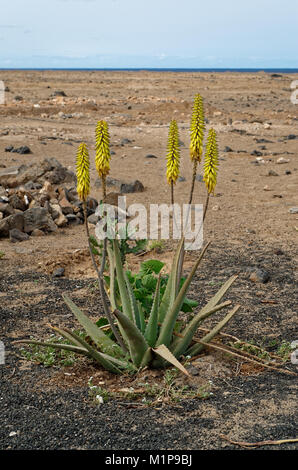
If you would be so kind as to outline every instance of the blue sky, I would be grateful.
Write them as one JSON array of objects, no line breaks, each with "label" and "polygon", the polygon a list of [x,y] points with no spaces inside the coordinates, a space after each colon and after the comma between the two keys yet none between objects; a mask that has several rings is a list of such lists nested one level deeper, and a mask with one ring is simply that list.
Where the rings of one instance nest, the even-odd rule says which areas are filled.
[{"label": "blue sky", "polygon": [[0,68],[27,67],[172,67],[248,67],[257,68],[298,67],[298,2],[294,0],[201,0],[8,0],[0,0]]}]

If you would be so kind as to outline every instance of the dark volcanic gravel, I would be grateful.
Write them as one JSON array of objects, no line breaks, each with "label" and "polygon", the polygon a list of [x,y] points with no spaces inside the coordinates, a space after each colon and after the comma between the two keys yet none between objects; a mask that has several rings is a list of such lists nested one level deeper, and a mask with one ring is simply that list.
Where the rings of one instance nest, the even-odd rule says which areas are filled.
[{"label": "dark volcanic gravel", "polygon": [[[5,343],[7,355],[6,366],[0,366],[1,387],[0,392],[1,420],[0,433],[0,449],[147,449],[151,450],[194,449],[236,449],[219,436],[224,435],[235,441],[254,441],[297,438],[297,378],[267,370],[254,375],[215,378],[213,382],[212,395],[208,400],[191,399],[171,405],[165,404],[155,408],[143,406],[135,408],[112,400],[100,406],[95,406],[88,395],[88,387],[55,389],[35,386],[53,371],[37,365],[26,368],[23,361],[14,353],[19,351],[10,343],[17,338],[46,336],[51,331],[46,328],[46,322],[74,326],[73,318],[61,298],[61,292],[70,292],[73,300],[96,316],[98,300],[95,295],[84,297],[77,295],[78,290],[90,286],[90,280],[70,280],[66,278],[53,278],[37,273],[28,272],[10,274],[3,271],[0,277],[1,304],[0,309],[1,326],[0,334]],[[272,339],[292,341],[298,339],[296,308],[297,304],[297,292],[295,285],[293,253],[278,251],[276,247],[248,246],[244,248],[216,246],[210,249],[209,257],[202,266],[193,283],[191,294],[203,304],[232,273],[239,272],[239,278],[226,297],[243,305],[238,315],[224,330],[246,340],[253,339],[260,344],[268,344]],[[268,284],[254,283],[249,280],[248,267],[265,269],[271,275]],[[287,444],[282,446],[266,446],[266,449],[298,449],[297,444]],[[261,303],[265,299],[275,300],[276,304]],[[36,290],[23,288],[26,284],[36,286]],[[297,367],[289,363],[288,370],[297,371]]]}]

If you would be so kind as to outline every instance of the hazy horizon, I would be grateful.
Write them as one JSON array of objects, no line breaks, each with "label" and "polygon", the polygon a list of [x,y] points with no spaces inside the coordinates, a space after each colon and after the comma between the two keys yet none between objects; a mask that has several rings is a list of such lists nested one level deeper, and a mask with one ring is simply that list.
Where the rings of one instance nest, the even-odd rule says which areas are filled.
[{"label": "hazy horizon", "polygon": [[288,0],[254,0],[239,4],[232,0],[212,0],[207,4],[201,4],[196,0],[187,0],[182,4],[176,0],[151,0],[149,4],[146,0],[54,0],[50,2],[43,0],[12,0],[1,9],[0,32],[0,68],[165,68],[238,68],[272,69],[297,68],[298,37],[297,33],[298,13],[298,5]]}]

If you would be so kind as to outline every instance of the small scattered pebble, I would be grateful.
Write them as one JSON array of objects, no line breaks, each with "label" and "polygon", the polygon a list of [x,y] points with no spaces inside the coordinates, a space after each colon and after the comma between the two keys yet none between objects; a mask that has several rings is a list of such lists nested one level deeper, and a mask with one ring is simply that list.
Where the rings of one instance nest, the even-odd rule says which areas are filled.
[{"label": "small scattered pebble", "polygon": [[157,156],[156,156],[152,154],[148,154],[144,157],[150,159],[157,159]]},{"label": "small scattered pebble", "polygon": [[59,278],[64,276],[65,272],[65,268],[61,267],[59,268],[58,268],[53,272],[52,276],[55,278]]},{"label": "small scattered pebble", "polygon": [[269,176],[279,176],[279,174],[273,170],[269,170],[268,175]]},{"label": "small scattered pebble", "polygon": [[290,160],[288,159],[283,158],[285,157],[282,157],[278,158],[276,163],[279,164],[285,164],[290,162]]},{"label": "small scattered pebble", "polygon": [[265,270],[260,268],[256,269],[253,269],[251,272],[249,279],[253,282],[266,283],[269,281],[270,277],[269,273]]}]

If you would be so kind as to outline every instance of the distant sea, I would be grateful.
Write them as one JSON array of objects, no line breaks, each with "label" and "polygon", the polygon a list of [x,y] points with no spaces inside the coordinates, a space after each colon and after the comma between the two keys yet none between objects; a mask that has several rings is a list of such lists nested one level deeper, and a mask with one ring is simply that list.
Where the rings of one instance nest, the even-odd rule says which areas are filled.
[{"label": "distant sea", "polygon": [[298,74],[298,68],[53,68],[49,68],[0,68],[0,70],[5,70],[44,71],[101,71],[138,72],[142,71],[159,72],[196,73],[194,72],[219,73],[229,72],[246,73],[257,73],[259,72],[283,74]]}]

